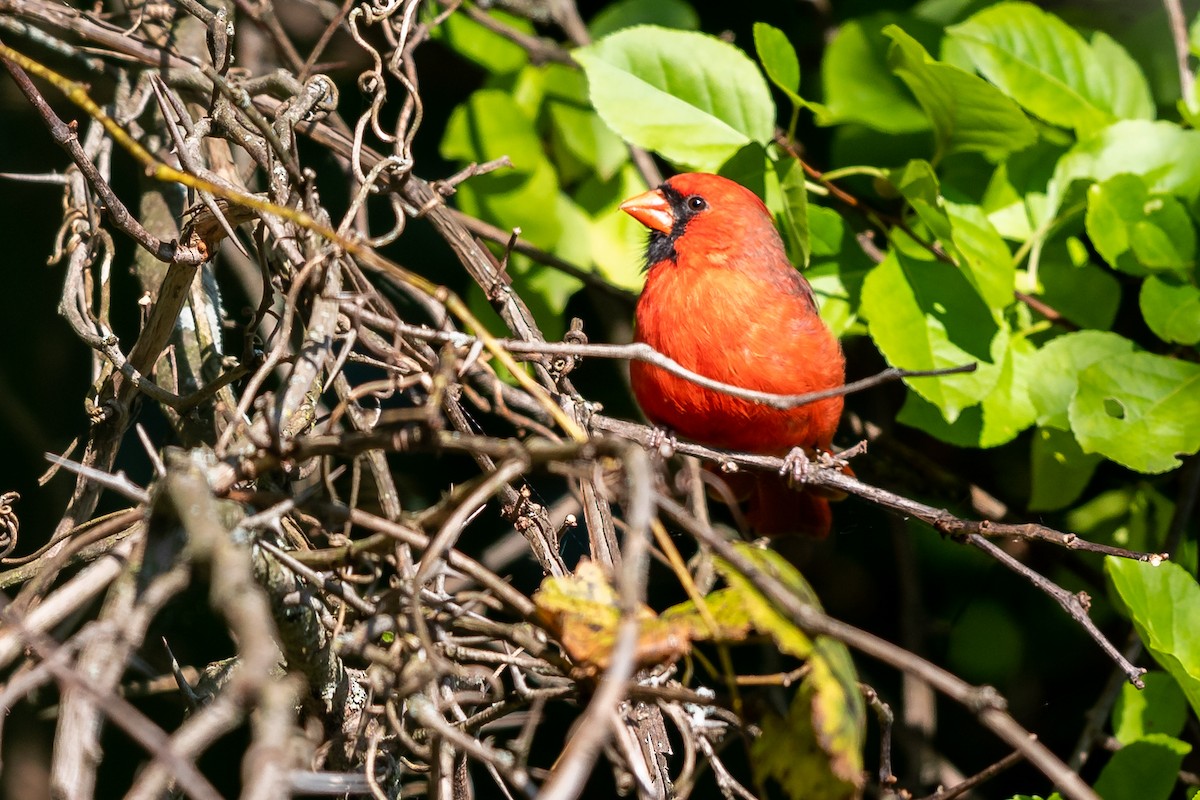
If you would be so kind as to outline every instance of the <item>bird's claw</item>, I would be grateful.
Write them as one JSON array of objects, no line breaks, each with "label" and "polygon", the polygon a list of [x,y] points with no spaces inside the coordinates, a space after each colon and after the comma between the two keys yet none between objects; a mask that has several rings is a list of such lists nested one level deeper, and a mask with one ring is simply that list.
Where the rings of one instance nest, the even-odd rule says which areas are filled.
[{"label": "bird's claw", "polygon": [[654,427],[651,432],[649,439],[647,443],[648,448],[656,452],[664,459],[669,459],[674,455],[676,446],[676,437],[664,428]]},{"label": "bird's claw", "polygon": [[849,466],[849,462],[845,458],[826,451],[820,451],[816,462],[822,467],[839,471]]},{"label": "bird's claw", "polygon": [[795,484],[805,483],[813,464],[807,452],[802,447],[795,447],[784,458],[783,464],[779,471],[781,475],[787,478],[790,483]]},{"label": "bird's claw", "polygon": [[830,452],[822,450],[816,450],[815,460],[804,448],[795,447],[785,457],[779,473],[794,485],[806,483],[813,470],[817,468],[840,471],[848,466],[848,462]]}]

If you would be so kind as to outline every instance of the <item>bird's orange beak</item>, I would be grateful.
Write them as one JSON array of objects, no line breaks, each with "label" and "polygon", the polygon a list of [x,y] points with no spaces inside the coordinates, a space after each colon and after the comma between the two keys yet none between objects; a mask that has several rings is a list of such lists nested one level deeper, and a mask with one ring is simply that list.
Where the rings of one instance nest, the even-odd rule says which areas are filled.
[{"label": "bird's orange beak", "polygon": [[624,211],[649,228],[669,235],[673,228],[675,220],[669,202],[660,190],[651,190],[626,200],[619,206],[620,210]]}]

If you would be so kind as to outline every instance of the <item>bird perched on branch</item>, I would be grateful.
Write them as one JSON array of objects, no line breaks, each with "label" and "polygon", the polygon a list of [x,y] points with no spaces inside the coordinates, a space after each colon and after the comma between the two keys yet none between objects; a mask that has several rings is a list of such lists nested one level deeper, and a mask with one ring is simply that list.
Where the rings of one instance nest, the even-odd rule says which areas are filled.
[{"label": "bird perched on branch", "polygon": [[[627,200],[619,207],[649,228],[647,280],[636,309],[636,338],[696,373],[737,387],[775,394],[804,394],[844,385],[844,359],[837,339],[819,317],[811,286],[789,261],[768,209],[754,193],[734,182],[712,174],[678,174],[656,189]],[[788,456],[789,464],[804,468],[808,454],[828,452],[844,406],[841,395],[785,410],[781,410],[699,386],[655,366],[635,361],[630,365],[632,386],[638,404],[653,424],[705,445],[753,453]],[[746,520],[761,535],[800,533],[822,537],[830,532],[831,514],[827,496],[791,489],[782,476],[739,474],[724,476],[740,501],[746,501]]]}]

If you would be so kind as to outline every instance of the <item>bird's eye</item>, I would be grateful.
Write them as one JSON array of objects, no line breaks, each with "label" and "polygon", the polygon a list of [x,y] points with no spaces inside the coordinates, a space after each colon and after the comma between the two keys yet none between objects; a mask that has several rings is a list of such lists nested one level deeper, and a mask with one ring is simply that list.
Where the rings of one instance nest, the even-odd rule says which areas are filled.
[{"label": "bird's eye", "polygon": [[685,202],[688,209],[693,212],[698,212],[706,209],[708,205],[704,198],[698,195],[693,195],[686,198]]}]

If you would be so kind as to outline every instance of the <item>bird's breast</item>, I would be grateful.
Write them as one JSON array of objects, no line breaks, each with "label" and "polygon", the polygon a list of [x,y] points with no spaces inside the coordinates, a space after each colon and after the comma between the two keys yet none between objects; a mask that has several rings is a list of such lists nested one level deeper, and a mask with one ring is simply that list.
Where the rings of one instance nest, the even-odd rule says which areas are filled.
[{"label": "bird's breast", "polygon": [[[844,366],[839,344],[813,309],[805,293],[781,290],[777,276],[763,277],[721,268],[691,270],[672,263],[653,267],[637,309],[637,339],[701,375],[733,386],[776,394],[801,394],[831,388],[844,383]],[[643,410],[652,421],[685,437],[719,447],[760,452],[783,452],[795,446],[828,446],[841,413],[841,398],[833,398],[793,409],[780,410],[704,388],[649,364],[636,362],[630,366],[634,392]]]}]

